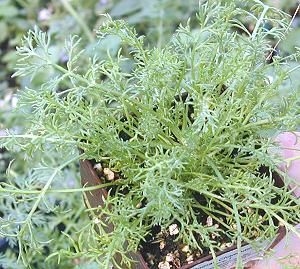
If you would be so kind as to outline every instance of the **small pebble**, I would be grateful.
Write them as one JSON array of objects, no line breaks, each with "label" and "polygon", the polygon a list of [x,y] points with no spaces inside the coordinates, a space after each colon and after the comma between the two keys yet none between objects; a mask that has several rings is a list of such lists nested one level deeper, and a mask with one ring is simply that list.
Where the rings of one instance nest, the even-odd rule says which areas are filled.
[{"label": "small pebble", "polygon": [[247,207],[247,213],[249,214],[253,213],[253,209],[249,207]]},{"label": "small pebble", "polygon": [[208,227],[211,227],[213,225],[213,221],[212,217],[208,216],[207,219],[207,221],[206,222]]},{"label": "small pebble", "polygon": [[171,268],[169,263],[166,261],[164,262],[160,262],[158,265],[158,269],[170,269]]},{"label": "small pebble", "polygon": [[194,258],[192,254],[190,255],[186,258],[186,260],[188,263],[192,263],[194,260]]},{"label": "small pebble", "polygon": [[190,250],[188,245],[186,245],[182,248],[182,252],[186,252],[185,253],[189,252],[189,250]]},{"label": "small pebble", "polygon": [[106,176],[108,180],[114,180],[114,176],[115,177],[113,170],[112,172],[109,168],[104,168],[103,172]]},{"label": "small pebble", "polygon": [[160,242],[159,246],[161,250],[165,248],[166,244],[164,240],[160,241]]},{"label": "small pebble", "polygon": [[222,243],[220,246],[221,251],[222,250],[225,250],[227,248],[225,244],[226,243]]},{"label": "small pebble", "polygon": [[230,226],[235,230],[237,229],[237,225],[234,223]]},{"label": "small pebble", "polygon": [[95,169],[100,172],[102,172],[103,168],[102,170],[102,166],[101,163],[97,163],[94,165],[94,169]]},{"label": "small pebble", "polygon": [[203,250],[201,249],[198,253],[197,251],[195,255],[198,259],[203,253]]},{"label": "small pebble", "polygon": [[101,223],[100,219],[96,217],[94,219],[93,217],[93,222],[94,224],[98,224]]},{"label": "small pebble", "polygon": [[179,233],[179,230],[177,224],[173,224],[169,226],[169,234],[171,235],[175,235]]},{"label": "small pebble", "polygon": [[172,253],[168,253],[166,256],[166,261],[169,262],[173,262],[174,258],[173,254]]}]

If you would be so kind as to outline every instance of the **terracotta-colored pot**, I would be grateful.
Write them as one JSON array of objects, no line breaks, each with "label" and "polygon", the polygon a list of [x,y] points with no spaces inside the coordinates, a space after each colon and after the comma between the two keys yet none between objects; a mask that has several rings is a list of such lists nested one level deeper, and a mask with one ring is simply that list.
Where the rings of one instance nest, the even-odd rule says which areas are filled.
[{"label": "terracotta-colored pot", "polygon": [[[255,250],[249,245],[243,245],[241,251],[241,257],[245,265],[251,264],[251,262],[263,255],[263,252],[274,247],[285,235],[285,229],[283,228],[279,230],[277,237],[273,240],[267,241],[263,243],[263,250],[259,252]],[[103,183],[100,179],[93,167],[92,162],[83,159],[80,163],[81,184],[85,187],[90,187],[99,185]],[[235,264],[237,255],[237,248],[234,246],[230,247],[223,251],[217,252],[217,262],[220,268],[224,269],[228,269],[235,268]],[[101,208],[104,204],[104,199],[107,195],[107,191],[103,188],[85,192],[85,203],[90,205],[88,207],[95,208],[99,207]],[[181,269],[214,269],[214,265],[212,255],[207,256],[188,264],[182,266]],[[129,253],[128,255],[137,262],[132,264],[131,269],[149,269],[146,262],[138,251],[137,253]],[[276,185],[282,185],[281,179],[275,176],[274,180]],[[110,224],[108,224],[107,229],[109,232],[113,231],[113,226]],[[261,171],[263,174],[267,170]],[[117,261],[119,261],[118,257],[115,257]]]}]

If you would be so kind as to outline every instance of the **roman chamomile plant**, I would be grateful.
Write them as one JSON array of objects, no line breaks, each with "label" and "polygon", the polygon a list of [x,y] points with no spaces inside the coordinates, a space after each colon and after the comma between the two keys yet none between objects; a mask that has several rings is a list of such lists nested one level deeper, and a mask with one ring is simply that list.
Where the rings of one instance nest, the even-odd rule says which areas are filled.
[{"label": "roman chamomile plant", "polygon": [[[84,228],[75,246],[75,253],[68,254],[97,261],[105,269],[112,264],[117,268],[130,267],[131,259],[127,253],[141,251],[152,268],[157,268],[162,260],[150,259],[151,253],[145,253],[146,241],[162,242],[170,227],[178,227],[175,241],[180,246],[188,246],[189,251],[200,257],[209,253],[216,259],[216,253],[226,245],[236,245],[239,250],[243,243],[251,243],[258,238],[265,239],[275,237],[280,224],[295,232],[293,224],[300,222],[299,202],[286,187],[277,187],[271,175],[276,172],[287,180],[287,176],[276,168],[281,159],[270,152],[270,148],[276,148],[268,134],[283,131],[294,131],[299,123],[299,101],[296,90],[292,88],[286,89],[287,93],[278,101],[279,92],[293,70],[288,63],[297,59],[299,53],[287,57],[275,56],[268,62],[267,58],[272,52],[272,42],[283,38],[288,28],[288,20],[283,13],[254,0],[253,10],[248,12],[237,7],[233,3],[217,4],[215,0],[199,5],[199,11],[196,17],[197,26],[191,28],[189,21],[186,26],[179,26],[169,43],[162,48],[146,48],[143,37],[138,35],[125,21],[113,21],[108,15],[106,21],[97,32],[100,41],[111,35],[119,37],[122,45],[115,58],[108,53],[106,58],[82,59],[85,54],[77,49],[80,39],[73,37],[66,42],[66,50],[69,60],[65,66],[53,62],[49,48],[51,43],[50,36],[36,29],[28,32],[21,47],[17,48],[20,57],[15,76],[36,77],[41,70],[55,70],[56,75],[37,89],[25,89],[19,92],[18,108],[26,114],[31,124],[26,134],[9,134],[1,143],[9,148],[17,146],[31,154],[38,150],[48,154],[53,150],[69,152],[78,151],[78,158],[90,160],[120,177],[114,181],[108,176],[98,188],[107,188],[109,194],[102,209],[88,208],[93,217],[88,229]],[[53,175],[44,186],[37,202],[42,201],[55,180]],[[252,33],[237,18],[246,17],[255,22]],[[238,254],[237,267],[242,268],[241,258]],[[106,226],[112,224],[114,231],[107,231]],[[271,30],[264,27],[266,22],[272,25]],[[34,217],[36,207],[30,214],[30,218]],[[62,251],[51,255],[60,257]],[[24,240],[19,239],[21,249]],[[86,66],[77,64],[86,61]]]}]

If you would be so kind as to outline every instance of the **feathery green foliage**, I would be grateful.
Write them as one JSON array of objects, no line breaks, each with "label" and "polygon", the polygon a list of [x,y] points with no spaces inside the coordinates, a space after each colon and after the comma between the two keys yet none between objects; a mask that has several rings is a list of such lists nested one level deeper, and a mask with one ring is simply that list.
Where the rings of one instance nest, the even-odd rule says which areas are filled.
[{"label": "feathery green foliage", "polygon": [[[294,131],[299,125],[299,99],[297,91],[291,88],[281,101],[277,100],[280,88],[294,69],[290,68],[286,58],[276,56],[270,64],[265,59],[273,51],[269,39],[283,39],[289,22],[282,13],[255,0],[252,14],[232,4],[217,4],[210,1],[200,5],[197,17],[198,28],[180,25],[170,42],[162,47],[146,48],[143,37],[137,35],[136,30],[123,21],[108,19],[96,33],[101,41],[108,36],[118,36],[121,46],[116,56],[85,58],[83,51],[79,49],[80,39],[75,36],[66,41],[67,65],[60,65],[53,61],[49,50],[50,36],[36,29],[29,31],[18,51],[20,58],[15,76],[35,77],[46,70],[55,74],[49,81],[45,81],[40,88],[27,89],[20,93],[19,107],[32,123],[25,134],[10,134],[1,142],[5,147],[17,147],[31,155],[40,150],[46,154],[50,152],[73,152],[73,158],[94,159],[121,173],[122,178],[114,182],[117,187],[114,195],[108,196],[105,207],[95,219],[107,216],[116,229],[108,234],[96,219],[79,234],[78,242],[74,243],[75,252],[65,250],[52,254],[86,258],[97,261],[104,268],[109,268],[117,252],[123,257],[121,267],[131,262],[125,253],[137,250],[140,243],[155,225],[165,228],[176,221],[180,226],[180,238],[193,249],[208,248],[214,255],[220,246],[217,238],[213,239],[210,234],[217,233],[241,247],[241,241],[252,242],[254,238],[268,238],[276,235],[279,221],[292,230],[292,224],[299,221],[299,202],[288,189],[274,186],[272,176],[258,174],[260,167],[265,166],[270,171],[276,171],[280,159],[270,154],[272,140],[264,133],[287,130]],[[16,236],[21,249],[28,248],[32,236],[33,218],[35,211],[49,190],[55,175],[68,165],[67,161],[53,171],[52,177],[47,180],[23,225]],[[238,19],[239,16],[249,16],[256,24],[251,34]],[[212,217],[219,227],[206,225],[205,219],[199,217],[199,213]],[[267,20],[273,27],[270,31],[263,26]],[[74,156],[78,148],[85,152],[80,156]],[[98,225],[99,235],[92,229]]]}]

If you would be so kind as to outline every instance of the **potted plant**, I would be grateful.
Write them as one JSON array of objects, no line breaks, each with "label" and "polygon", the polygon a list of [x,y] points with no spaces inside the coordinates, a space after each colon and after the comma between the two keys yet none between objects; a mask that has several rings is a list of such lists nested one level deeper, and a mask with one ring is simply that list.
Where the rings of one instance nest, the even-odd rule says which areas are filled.
[{"label": "potted plant", "polygon": [[[296,92],[291,89],[282,96],[284,85],[294,68],[289,67],[287,59],[296,59],[298,54],[287,57],[275,56],[271,62],[265,59],[273,52],[272,39],[282,39],[289,23],[284,14],[256,0],[251,14],[232,3],[224,4],[208,2],[200,5],[198,15],[184,26],[180,25],[170,41],[165,47],[147,48],[143,40],[126,22],[108,19],[97,32],[100,40],[108,36],[117,36],[122,44],[116,57],[109,55],[102,59],[95,57],[85,60],[83,52],[77,50],[80,39],[73,37],[65,43],[68,60],[66,66],[54,63],[51,58],[50,37],[37,29],[30,31],[18,51],[20,58],[15,76],[37,76],[41,69],[54,70],[53,80],[45,81],[40,89],[26,89],[20,93],[19,107],[28,113],[32,125],[28,132],[36,146],[53,147],[60,150],[80,149],[82,182],[86,189],[85,198],[97,234],[94,235],[92,257],[98,260],[102,268],[109,268],[112,264],[116,268],[205,268],[218,267],[217,253],[229,247],[237,249],[233,261],[239,269],[244,264],[243,247],[249,243],[256,252],[268,247],[282,225],[291,230],[293,224],[300,221],[299,202],[285,186],[274,184],[277,172],[284,180],[287,176],[276,168],[281,158],[269,150],[276,146],[269,135],[282,130],[294,131],[299,121],[299,112]],[[210,254],[213,260],[211,267],[199,267],[197,261]],[[255,23],[252,31],[248,30],[239,19],[244,16]],[[271,30],[265,27],[266,21],[272,25]],[[196,21],[197,27],[189,26]]]}]

